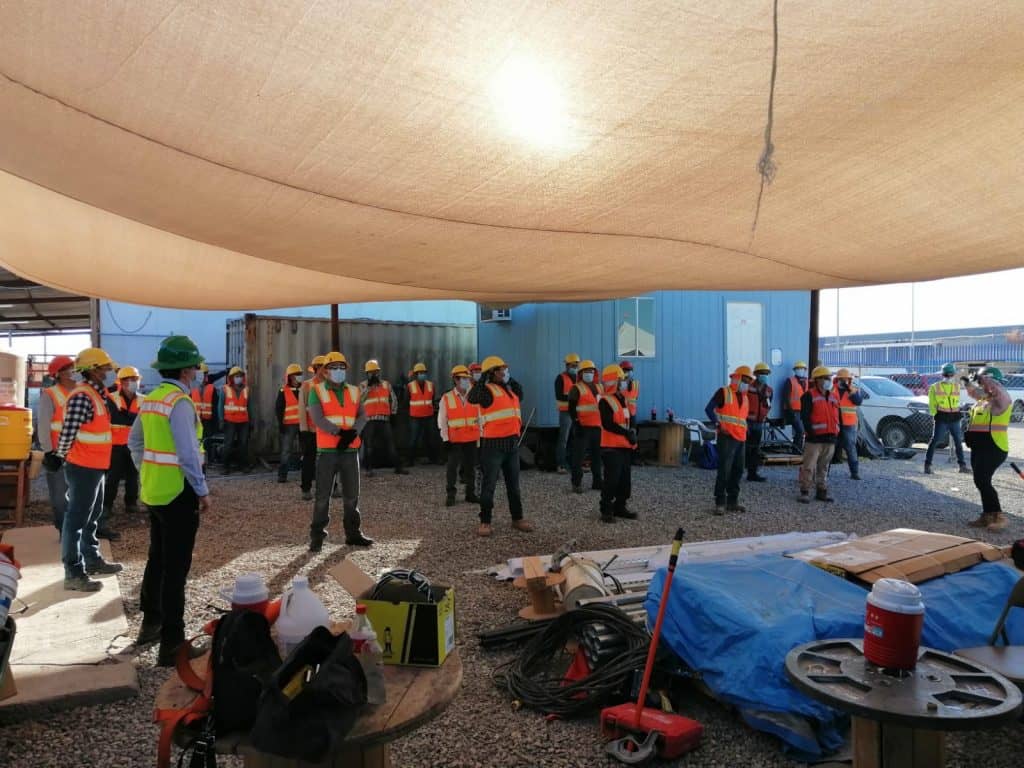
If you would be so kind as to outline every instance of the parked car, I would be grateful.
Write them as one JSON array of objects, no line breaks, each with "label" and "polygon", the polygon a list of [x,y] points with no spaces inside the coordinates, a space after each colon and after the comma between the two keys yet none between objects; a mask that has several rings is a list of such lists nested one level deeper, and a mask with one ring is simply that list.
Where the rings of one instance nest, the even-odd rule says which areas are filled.
[{"label": "parked car", "polygon": [[1012,409],[1011,421],[1018,423],[1024,422],[1024,374],[1010,374],[1006,376],[1006,388],[1012,399]]},{"label": "parked car", "polygon": [[880,376],[862,376],[857,381],[865,398],[859,412],[884,445],[895,448],[909,448],[913,443],[922,442],[927,443],[931,438],[934,423],[929,411],[927,396],[914,394],[910,389],[888,377]]}]

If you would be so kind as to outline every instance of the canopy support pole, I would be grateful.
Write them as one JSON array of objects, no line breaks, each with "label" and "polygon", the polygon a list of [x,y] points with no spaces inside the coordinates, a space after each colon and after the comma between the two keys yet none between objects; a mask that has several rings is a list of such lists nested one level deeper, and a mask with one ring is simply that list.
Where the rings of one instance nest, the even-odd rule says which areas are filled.
[{"label": "canopy support pole", "polygon": [[333,302],[330,306],[330,318],[331,340],[331,351],[340,351],[340,339],[339,316],[339,305]]},{"label": "canopy support pole", "polygon": [[810,292],[809,340],[808,357],[808,363],[811,369],[821,364],[819,357],[819,290],[815,289]]}]

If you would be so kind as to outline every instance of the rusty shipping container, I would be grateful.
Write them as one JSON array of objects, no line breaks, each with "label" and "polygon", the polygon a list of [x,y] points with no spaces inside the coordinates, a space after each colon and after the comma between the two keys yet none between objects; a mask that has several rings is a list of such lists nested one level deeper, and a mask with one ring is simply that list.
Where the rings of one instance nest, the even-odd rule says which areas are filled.
[{"label": "rusty shipping container", "polygon": [[[274,409],[277,394],[282,384],[286,367],[291,363],[300,363],[305,371],[313,356],[330,351],[330,323],[329,319],[275,317],[249,314],[227,323],[227,358],[230,365],[241,365],[246,371],[252,396],[255,400],[256,423],[251,442],[254,455],[273,456],[278,450],[278,431]],[[379,360],[385,378],[397,385],[406,381],[405,377],[415,362],[425,362],[436,385],[442,392],[448,388],[450,367],[474,361],[476,353],[476,328],[470,324],[435,324],[361,320],[343,320],[339,322],[341,352],[346,356],[349,366],[348,382],[355,384],[364,379],[363,366],[368,359]],[[397,436],[401,439],[405,423],[399,423]]]}]

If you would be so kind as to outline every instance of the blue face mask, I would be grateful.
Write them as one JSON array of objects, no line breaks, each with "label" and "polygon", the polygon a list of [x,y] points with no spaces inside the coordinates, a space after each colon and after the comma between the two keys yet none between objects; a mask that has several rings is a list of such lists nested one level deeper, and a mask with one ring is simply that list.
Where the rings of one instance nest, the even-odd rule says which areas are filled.
[{"label": "blue face mask", "polygon": [[328,372],[330,379],[333,383],[338,384],[344,383],[346,379],[346,371],[343,369],[329,369]]},{"label": "blue face mask", "polygon": [[575,365],[571,367],[567,368],[567,373],[570,375],[576,375],[578,371],[578,369]]},{"label": "blue face mask", "polygon": [[618,389],[621,391],[626,389],[628,385],[628,381],[624,379],[618,382]]},{"label": "blue face mask", "polygon": [[592,383],[594,379],[594,372],[584,372],[582,375],[582,380],[586,383]]},{"label": "blue face mask", "polygon": [[743,393],[747,391],[749,386],[747,382],[741,381],[738,385],[738,392]]},{"label": "blue face mask", "polygon": [[421,382],[426,380],[427,378],[427,374],[425,373],[418,373],[416,379]]},{"label": "blue face mask", "polygon": [[759,374],[757,377],[757,381],[761,384],[768,384],[769,376],[765,374]]},{"label": "blue face mask", "polygon": [[111,370],[104,373],[104,385],[109,387],[115,384],[117,380],[116,377],[116,371]]},{"label": "blue face mask", "polygon": [[824,392],[828,392],[832,390],[833,386],[833,382],[828,379],[824,379],[822,383],[821,387]]}]

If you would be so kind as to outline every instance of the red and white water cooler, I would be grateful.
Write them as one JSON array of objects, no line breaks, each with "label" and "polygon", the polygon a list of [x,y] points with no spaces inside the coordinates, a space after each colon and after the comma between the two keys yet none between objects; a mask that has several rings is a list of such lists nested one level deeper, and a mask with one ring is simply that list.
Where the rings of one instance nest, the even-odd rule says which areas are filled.
[{"label": "red and white water cooler", "polygon": [[925,607],[920,590],[912,583],[898,579],[886,578],[876,581],[867,598],[863,648],[865,659],[876,666],[893,670],[913,670],[916,664],[920,643]]}]

